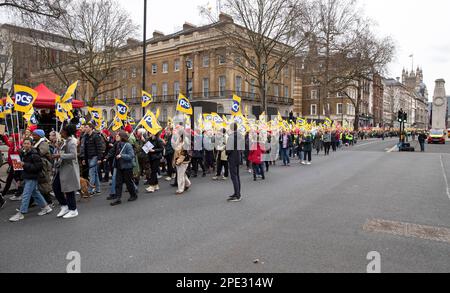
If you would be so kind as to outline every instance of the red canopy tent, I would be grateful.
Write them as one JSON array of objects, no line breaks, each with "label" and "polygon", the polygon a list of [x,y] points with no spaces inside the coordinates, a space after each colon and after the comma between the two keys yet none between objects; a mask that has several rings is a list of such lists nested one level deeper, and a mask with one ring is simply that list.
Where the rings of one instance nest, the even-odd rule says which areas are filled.
[{"label": "red canopy tent", "polygon": [[[33,89],[38,92],[38,96],[33,106],[34,106],[35,109],[55,109],[56,100],[57,94],[54,93],[43,84],[41,84],[35,88]],[[74,110],[75,109],[77,109],[85,107],[84,103],[81,101],[77,100],[73,100],[72,102]]]}]

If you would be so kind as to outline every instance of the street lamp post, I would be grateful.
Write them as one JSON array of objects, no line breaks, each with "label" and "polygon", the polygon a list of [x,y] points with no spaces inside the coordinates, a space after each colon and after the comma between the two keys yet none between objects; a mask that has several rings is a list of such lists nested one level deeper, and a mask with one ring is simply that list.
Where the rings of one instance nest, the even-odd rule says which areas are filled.
[{"label": "street lamp post", "polygon": [[263,65],[262,63],[263,75],[263,98],[262,96],[263,102],[263,107],[264,105],[263,113],[264,111],[267,116],[268,114],[268,107],[266,97],[266,90],[267,86],[266,83],[266,79],[267,65],[265,62]]},{"label": "street lamp post", "polygon": [[[143,39],[143,58],[142,77],[142,88],[144,92],[146,89],[146,50],[147,44],[146,40],[147,36],[147,0],[144,0],[144,16]],[[144,117],[146,113],[145,112],[145,108],[142,109],[143,117]]]},{"label": "street lamp post", "polygon": [[187,59],[186,62],[186,91],[186,95],[188,99],[192,98],[190,97],[189,80],[190,82],[189,75],[189,70],[191,66],[191,61]]}]

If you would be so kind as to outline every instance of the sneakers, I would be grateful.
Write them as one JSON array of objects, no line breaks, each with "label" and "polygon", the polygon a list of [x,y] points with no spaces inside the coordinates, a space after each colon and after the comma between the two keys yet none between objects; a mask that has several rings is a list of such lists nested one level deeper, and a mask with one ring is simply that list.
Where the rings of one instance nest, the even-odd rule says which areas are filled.
[{"label": "sneakers", "polygon": [[155,191],[159,191],[160,189],[159,185],[157,185],[154,187]]},{"label": "sneakers", "polygon": [[117,197],[114,195],[110,195],[109,198],[108,196],[106,200],[109,201],[113,200]]},{"label": "sneakers", "polygon": [[222,180],[226,181],[224,180],[228,180],[228,177],[223,176],[222,179]]},{"label": "sneakers", "polygon": [[310,162],[306,163],[306,165],[313,165],[311,164],[313,163]]},{"label": "sneakers", "polygon": [[240,202],[242,200],[241,197],[235,196],[233,196],[229,198],[228,201],[229,202]]},{"label": "sneakers", "polygon": [[154,186],[151,186],[146,189],[147,193],[154,193],[155,191],[155,190]]},{"label": "sneakers", "polygon": [[77,215],[79,215],[77,210],[73,210],[75,211],[69,211],[64,217],[63,215],[63,219],[71,219],[77,217],[79,216]]},{"label": "sneakers", "polygon": [[64,216],[69,213],[69,210],[68,206],[62,206],[61,209],[60,213],[57,216],[57,218],[60,218]]},{"label": "sneakers", "polygon": [[19,212],[8,220],[11,222],[18,222],[24,219],[25,218],[23,214]]},{"label": "sneakers", "polygon": [[133,202],[137,200],[139,198],[136,196],[134,197],[130,197],[128,200],[128,202]]},{"label": "sneakers", "polygon": [[38,216],[44,216],[51,213],[53,211],[51,207],[49,206],[47,206],[42,209],[41,210],[38,214]]},{"label": "sneakers", "polygon": [[14,196],[16,195],[12,196],[8,199],[11,199],[9,200],[15,202],[23,200],[22,199],[22,197],[20,196]]},{"label": "sneakers", "polygon": [[212,180],[216,181],[220,178],[218,176],[214,176],[212,179]]},{"label": "sneakers", "polygon": [[162,176],[158,174],[157,177],[159,179],[163,178],[162,177]]},{"label": "sneakers", "polygon": [[170,181],[172,180],[172,177],[166,177],[165,180],[169,182]]},{"label": "sneakers", "polygon": [[304,161],[301,162],[302,165],[306,165],[306,162]]}]

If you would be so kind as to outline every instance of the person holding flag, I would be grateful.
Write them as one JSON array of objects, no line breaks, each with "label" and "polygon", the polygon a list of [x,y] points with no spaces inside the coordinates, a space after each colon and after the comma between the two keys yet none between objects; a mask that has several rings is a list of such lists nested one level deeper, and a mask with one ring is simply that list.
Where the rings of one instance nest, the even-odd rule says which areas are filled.
[{"label": "person holding flag", "polygon": [[129,111],[129,107],[127,106],[125,102],[121,101],[122,100],[115,99],[115,102],[117,110],[117,116],[121,121],[127,120],[128,115]]},{"label": "person holding flag", "polygon": [[98,168],[101,163],[101,159],[105,151],[105,147],[103,140],[100,136],[95,130],[95,126],[91,123],[88,123],[84,139],[83,149],[84,151],[82,163],[83,167],[89,169],[90,185],[91,183],[90,191],[90,195],[101,194],[100,187],[100,180],[99,175]]}]

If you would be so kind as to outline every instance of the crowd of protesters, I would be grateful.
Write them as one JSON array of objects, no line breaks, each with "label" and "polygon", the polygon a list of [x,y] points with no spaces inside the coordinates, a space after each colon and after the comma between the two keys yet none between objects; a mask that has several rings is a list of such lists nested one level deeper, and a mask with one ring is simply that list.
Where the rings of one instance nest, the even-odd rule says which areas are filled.
[{"label": "crowd of protesters", "polygon": [[[108,130],[96,131],[94,124],[88,123],[78,128],[72,124],[64,126],[60,132],[51,132],[47,139],[43,129],[28,129],[21,135],[4,135],[2,139],[8,147],[8,160],[9,168],[5,185],[0,197],[0,207],[4,206],[13,181],[17,182],[17,191],[8,199],[21,203],[16,215],[10,218],[11,223],[23,220],[31,207],[38,205],[41,209],[38,216],[50,215],[58,202],[59,209],[58,218],[70,219],[78,216],[76,196],[81,196],[83,179],[88,185],[88,198],[106,194],[111,206],[122,205],[123,189],[124,183],[129,194],[128,202],[137,201],[139,194],[139,185],[145,185],[145,193],[156,193],[161,189],[160,180],[171,182],[171,186],[176,188],[175,194],[181,196],[190,189],[195,178],[199,176],[205,177],[211,174],[213,180],[232,180],[234,193],[228,198],[229,203],[242,201],[240,170],[243,165],[253,176],[253,180],[265,180],[271,166],[276,165],[279,160],[283,166],[289,167],[295,161],[303,165],[312,165],[313,153],[317,155],[323,152],[326,157],[340,149],[350,147],[363,139],[391,137],[396,134],[377,131],[365,131],[355,132],[335,130],[319,130],[302,133],[298,131],[282,131],[276,136],[257,132],[243,135],[238,130],[238,125],[233,123],[229,129],[218,129],[219,136],[207,131],[195,131],[169,126],[156,135],[151,134],[141,127],[135,131],[128,125],[116,133]],[[15,154],[20,156],[19,168],[13,165],[12,158]],[[110,183],[108,190],[102,190],[106,185],[101,183]],[[243,146],[238,146],[239,142],[243,142]],[[214,147],[207,147],[208,142]]]}]

